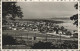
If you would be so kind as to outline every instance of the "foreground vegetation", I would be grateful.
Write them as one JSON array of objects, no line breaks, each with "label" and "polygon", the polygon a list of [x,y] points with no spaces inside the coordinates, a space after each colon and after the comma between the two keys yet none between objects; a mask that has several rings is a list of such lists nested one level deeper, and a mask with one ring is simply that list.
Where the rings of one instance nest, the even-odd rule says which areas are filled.
[{"label": "foreground vegetation", "polygon": [[[2,42],[3,43],[3,49],[4,47],[8,47],[6,45],[10,45],[8,46],[9,48],[12,47],[13,45],[17,45],[15,46],[16,47],[16,49],[18,48],[16,46],[18,45],[25,45],[25,47],[24,48],[26,49],[30,47],[31,49],[77,49],[78,48],[78,41],[63,40],[56,43],[54,44],[53,42],[50,42],[50,41],[39,41],[34,43],[34,42],[31,42],[29,43],[29,41],[20,40],[18,43],[17,39],[15,39],[15,38],[9,35],[3,35]],[[36,40],[33,40],[36,41]],[[27,39],[26,39],[27,40]],[[31,44],[30,43],[31,43]],[[27,44],[28,44],[28,45]],[[30,45],[29,44],[30,44]],[[19,47],[19,46],[18,46]],[[21,47],[20,48],[21,48]],[[13,49],[13,48],[12,48]]]}]

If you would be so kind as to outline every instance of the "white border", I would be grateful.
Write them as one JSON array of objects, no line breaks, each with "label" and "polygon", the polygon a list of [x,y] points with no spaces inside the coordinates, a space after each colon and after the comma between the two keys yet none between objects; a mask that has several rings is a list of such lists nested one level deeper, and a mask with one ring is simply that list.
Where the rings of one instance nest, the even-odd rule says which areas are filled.
[{"label": "white border", "polygon": [[[79,8],[80,5],[78,1],[78,44],[80,45],[79,42],[80,42],[79,38],[80,40],[79,29],[79,24],[80,20],[79,19],[79,15],[80,14],[79,11],[80,13]],[[79,47],[78,45],[78,50],[80,47],[80,46]]]},{"label": "white border", "polygon": [[0,5],[1,9],[1,50],[2,48],[2,0],[1,1],[1,7]]},{"label": "white border", "polygon": [[1,1],[10,2],[17,2],[15,1],[20,2],[76,2],[77,1],[78,2],[80,0],[3,0]]},{"label": "white border", "polygon": [[[79,15],[80,15],[79,11],[80,12],[79,8],[80,6],[79,2],[80,4],[79,0],[2,0],[1,3],[1,51],[80,51],[80,36],[79,32],[80,32],[79,30],[80,26],[79,27],[80,22],[79,18],[80,19]],[[2,2],[17,2],[15,1],[20,2],[78,2],[78,49],[2,49]]]}]

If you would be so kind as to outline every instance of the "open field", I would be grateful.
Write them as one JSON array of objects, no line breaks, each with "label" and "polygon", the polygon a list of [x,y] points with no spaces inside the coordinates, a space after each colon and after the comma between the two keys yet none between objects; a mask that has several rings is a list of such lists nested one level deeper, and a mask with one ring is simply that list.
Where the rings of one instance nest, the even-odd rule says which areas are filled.
[{"label": "open field", "polygon": [[[29,31],[15,31],[11,30],[9,31],[8,29],[7,31],[3,31],[3,34],[11,35],[11,36],[20,38],[23,37],[21,38],[26,39],[28,37],[36,37],[41,39],[45,39],[47,36],[47,39],[60,39],[60,36],[57,36],[53,34],[52,35],[44,33],[37,32]],[[77,41],[79,39],[75,38],[69,38],[61,36],[61,40],[72,40],[75,41],[73,40]]]}]

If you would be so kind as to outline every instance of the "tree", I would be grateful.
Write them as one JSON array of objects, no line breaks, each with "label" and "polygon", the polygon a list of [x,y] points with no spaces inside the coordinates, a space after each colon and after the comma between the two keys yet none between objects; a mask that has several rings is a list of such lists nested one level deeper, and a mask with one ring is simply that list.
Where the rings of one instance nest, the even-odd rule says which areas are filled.
[{"label": "tree", "polygon": [[5,22],[6,22],[6,18],[7,19],[15,20],[16,17],[22,18],[23,16],[23,14],[21,10],[20,6],[17,6],[16,2],[2,2],[2,9],[3,7],[2,12],[2,21]]},{"label": "tree", "polygon": [[63,35],[64,28],[62,25],[61,28],[62,33]]},{"label": "tree", "polygon": [[[78,26],[78,14],[76,14],[72,16],[71,15],[70,19],[75,21],[73,24]],[[77,9],[78,9],[78,2],[77,5],[76,3],[74,7]]]},{"label": "tree", "polygon": [[66,35],[70,35],[71,37],[71,33],[72,32],[68,31],[67,30]]}]

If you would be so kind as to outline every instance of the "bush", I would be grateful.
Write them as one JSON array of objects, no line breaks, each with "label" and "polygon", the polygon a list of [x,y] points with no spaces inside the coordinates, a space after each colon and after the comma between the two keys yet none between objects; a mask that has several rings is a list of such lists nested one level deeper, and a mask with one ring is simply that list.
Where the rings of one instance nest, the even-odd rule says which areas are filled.
[{"label": "bush", "polygon": [[34,49],[77,49],[78,47],[78,43],[75,41],[64,41],[64,43],[60,44],[53,44],[50,42],[42,42],[38,41],[40,42],[34,44],[31,48]]},{"label": "bush", "polygon": [[[34,49],[52,49],[53,48],[53,44],[50,42],[43,42],[39,41],[39,42],[34,44],[31,48]],[[54,48],[55,48],[55,47],[54,46]]]},{"label": "bush", "polygon": [[16,38],[15,40],[12,36],[8,35],[2,35],[2,45],[12,45],[16,44]]}]

